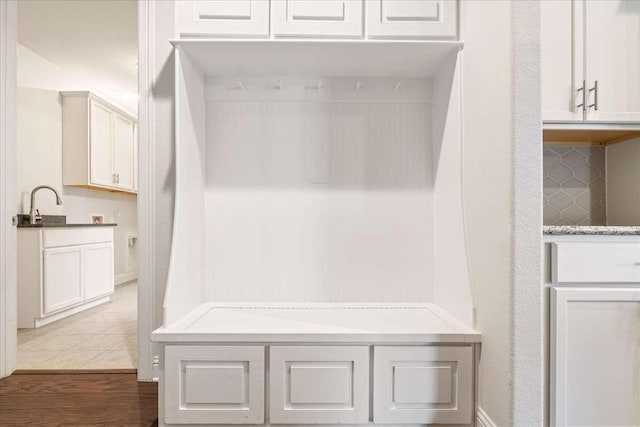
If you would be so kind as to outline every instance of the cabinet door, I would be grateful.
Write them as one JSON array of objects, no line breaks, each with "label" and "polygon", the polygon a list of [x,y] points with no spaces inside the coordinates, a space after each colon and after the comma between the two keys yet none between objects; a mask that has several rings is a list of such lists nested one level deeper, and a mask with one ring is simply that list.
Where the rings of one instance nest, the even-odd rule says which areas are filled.
[{"label": "cabinet door", "polygon": [[369,37],[374,38],[455,38],[457,34],[457,2],[453,0],[367,0],[366,5],[367,25]]},{"label": "cabinet door", "polygon": [[260,346],[194,346],[173,345],[165,347],[165,381],[164,386],[165,420],[166,424],[262,424],[264,420],[264,348]]},{"label": "cabinet door", "polygon": [[43,305],[43,314],[50,314],[59,310],[67,308],[83,301],[83,288],[82,249],[80,246],[44,249]]},{"label": "cabinet door", "polygon": [[90,176],[91,184],[105,186],[113,187],[115,184],[112,167],[112,113],[113,112],[91,98],[90,103]]},{"label": "cabinet door", "polygon": [[270,376],[269,380],[270,422],[275,424],[367,424],[369,417],[369,350],[367,346],[272,346],[270,350]]},{"label": "cabinet door", "polygon": [[135,179],[135,126],[133,121],[123,116],[114,113],[113,118],[113,172],[115,175],[116,182],[115,186],[119,188],[133,191]]},{"label": "cabinet door", "polygon": [[228,36],[269,37],[269,1],[265,0],[185,0],[175,2],[179,19],[179,31],[182,36]]},{"label": "cabinet door", "polygon": [[[640,2],[625,0],[587,0],[585,4],[585,16],[586,78],[589,91],[588,101],[587,121],[640,121]],[[597,80],[597,91],[594,89]]]},{"label": "cabinet door", "polygon": [[640,332],[640,288],[552,288],[551,293],[551,406],[551,425],[558,426],[598,425],[603,426],[640,426]]},{"label": "cabinet door", "polygon": [[275,36],[297,36],[302,37],[307,36],[320,37],[324,36],[331,37],[359,37],[363,35],[362,9],[363,5],[362,0],[272,0],[272,28]]},{"label": "cabinet door", "polygon": [[586,107],[581,106],[583,99],[583,90],[584,70],[583,39],[584,23],[583,16],[584,6],[582,1],[565,0],[541,1],[541,51],[542,95],[542,117],[544,121],[583,121]]},{"label": "cabinet door", "polygon": [[473,354],[471,346],[457,347],[444,346],[422,347],[391,347],[375,346],[374,353],[373,419],[375,424],[404,424],[409,423],[432,424],[473,424]]},{"label": "cabinet door", "polygon": [[114,291],[114,270],[113,247],[112,243],[90,245],[83,248],[83,254],[84,260],[83,264],[84,276],[84,299],[88,300],[99,297],[112,294]]}]

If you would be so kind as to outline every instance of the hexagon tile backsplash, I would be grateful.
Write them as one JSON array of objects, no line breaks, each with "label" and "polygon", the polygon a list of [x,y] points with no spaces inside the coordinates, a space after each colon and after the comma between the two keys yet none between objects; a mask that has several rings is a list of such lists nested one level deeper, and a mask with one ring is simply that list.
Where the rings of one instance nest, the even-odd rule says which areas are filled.
[{"label": "hexagon tile backsplash", "polygon": [[605,148],[598,146],[570,145],[545,145],[543,153],[543,169],[544,173],[543,194],[543,221],[545,225],[606,225],[605,162]]}]

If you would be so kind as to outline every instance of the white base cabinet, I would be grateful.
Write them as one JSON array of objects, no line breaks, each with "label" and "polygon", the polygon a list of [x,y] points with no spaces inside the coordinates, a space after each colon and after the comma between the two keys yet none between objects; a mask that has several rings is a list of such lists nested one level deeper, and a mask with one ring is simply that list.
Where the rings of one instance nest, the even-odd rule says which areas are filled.
[{"label": "white base cabinet", "polygon": [[37,229],[21,229],[18,233],[18,328],[32,328],[44,325],[110,300],[114,286],[113,227],[108,227]]},{"label": "white base cabinet", "polygon": [[551,426],[557,426],[640,426],[640,288],[598,288],[553,288],[551,295]]}]

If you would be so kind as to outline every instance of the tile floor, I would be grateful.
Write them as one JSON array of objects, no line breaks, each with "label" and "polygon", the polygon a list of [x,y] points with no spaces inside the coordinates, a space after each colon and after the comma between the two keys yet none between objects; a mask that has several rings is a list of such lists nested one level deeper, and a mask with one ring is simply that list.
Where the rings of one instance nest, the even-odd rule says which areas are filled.
[{"label": "tile floor", "polygon": [[19,329],[18,334],[17,369],[132,369],[137,368],[138,347],[137,342],[137,283],[133,283],[118,286],[111,302],[93,308],[37,329]]}]

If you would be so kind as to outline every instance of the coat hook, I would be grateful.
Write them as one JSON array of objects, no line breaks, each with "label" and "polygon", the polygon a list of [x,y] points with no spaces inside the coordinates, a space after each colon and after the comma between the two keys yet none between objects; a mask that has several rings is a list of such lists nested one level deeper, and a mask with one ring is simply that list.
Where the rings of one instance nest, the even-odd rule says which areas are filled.
[{"label": "coat hook", "polygon": [[315,90],[320,91],[322,88],[322,81],[318,81],[316,85],[314,86],[308,86],[307,89],[310,90]]},{"label": "coat hook", "polygon": [[275,89],[279,90],[283,90],[283,85],[282,80],[277,80],[275,87]]},{"label": "coat hook", "polygon": [[397,82],[395,85],[394,90],[397,91],[401,88],[402,84],[402,82]]},{"label": "coat hook", "polygon": [[356,91],[360,91],[362,87],[362,82],[358,81],[357,80],[356,87]]},{"label": "coat hook", "polygon": [[236,83],[236,85],[229,87],[229,89],[240,90],[244,90],[244,85],[241,80]]}]

